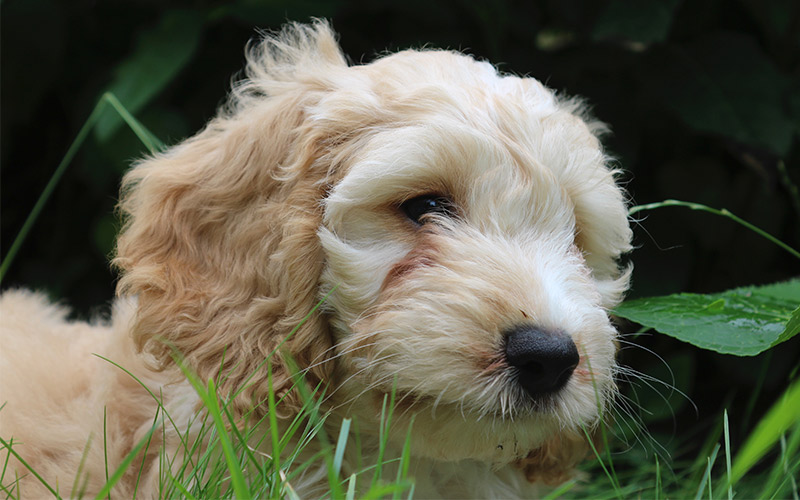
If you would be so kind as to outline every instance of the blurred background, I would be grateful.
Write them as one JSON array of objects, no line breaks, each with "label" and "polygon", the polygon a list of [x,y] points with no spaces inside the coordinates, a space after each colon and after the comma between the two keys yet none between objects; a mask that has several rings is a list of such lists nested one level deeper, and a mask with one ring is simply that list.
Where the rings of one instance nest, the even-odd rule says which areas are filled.
[{"label": "blurred background", "polygon": [[[244,0],[229,2],[130,0],[8,0],[2,2],[0,98],[1,240],[4,255],[41,191],[103,92],[109,90],[162,141],[171,145],[196,132],[215,112],[244,62],[243,47],[261,29],[275,30],[288,20],[307,21],[311,16],[329,18],[339,33],[343,50],[354,63],[368,62],[385,51],[424,46],[460,50],[495,63],[503,71],[536,77],[563,94],[584,96],[612,132],[603,141],[621,169],[634,205],[674,198],[726,209],[800,249],[800,58],[800,3],[795,0],[556,0],[514,1]],[[134,134],[108,109],[73,161],[2,284],[41,289],[74,308],[76,318],[106,313],[116,282],[108,264],[118,223],[113,212],[120,176],[145,150]],[[625,387],[626,393],[646,410],[640,417],[675,460],[697,447],[701,437],[718,426],[722,407],[728,407],[739,436],[781,392],[800,358],[800,337],[756,358],[740,358],[704,352],[654,332],[625,337],[640,347],[624,347],[620,361],[682,390],[686,396],[656,384],[656,392],[639,383]],[[632,297],[681,292],[715,292],[738,286],[771,283],[800,275],[798,260],[773,244],[729,220],[679,207],[637,214]],[[626,456],[633,460],[641,450],[635,446]],[[636,325],[622,325],[627,332],[638,332]]]}]

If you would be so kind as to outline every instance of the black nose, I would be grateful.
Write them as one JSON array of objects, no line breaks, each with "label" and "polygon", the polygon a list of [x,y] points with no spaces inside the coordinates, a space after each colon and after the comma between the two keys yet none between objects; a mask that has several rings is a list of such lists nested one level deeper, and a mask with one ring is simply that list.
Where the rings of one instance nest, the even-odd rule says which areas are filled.
[{"label": "black nose", "polygon": [[515,326],[506,331],[506,344],[505,348],[507,362],[518,370],[518,382],[529,395],[536,396],[557,391],[566,384],[579,362],[580,358],[576,346],[569,335],[562,331],[544,330],[528,324]]}]

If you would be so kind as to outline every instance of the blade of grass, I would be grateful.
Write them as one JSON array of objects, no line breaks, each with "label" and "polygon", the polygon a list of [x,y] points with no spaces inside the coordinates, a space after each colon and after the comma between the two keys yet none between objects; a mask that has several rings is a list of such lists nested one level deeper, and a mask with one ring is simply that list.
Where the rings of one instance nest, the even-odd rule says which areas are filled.
[{"label": "blade of grass", "polygon": [[655,500],[660,500],[661,494],[662,485],[661,476],[660,465],[657,453],[655,456],[654,454],[655,462],[655,472],[656,476],[655,481],[655,492],[654,496]]},{"label": "blade of grass", "polygon": [[[334,473],[332,448],[331,441],[322,424],[326,418],[320,415],[319,405],[321,400],[316,400],[304,382],[302,373],[290,354],[282,349],[281,356],[294,382],[292,390],[296,390],[304,403],[304,407],[311,410],[308,414],[308,424],[316,429],[312,436],[320,442],[320,452],[324,460],[327,470],[331,498],[343,498],[345,493],[342,488],[342,484],[337,474]],[[323,302],[321,301],[305,318],[309,318],[313,311]],[[314,390],[315,394],[319,387]]]},{"label": "blade of grass", "polygon": [[108,496],[114,486],[122,477],[131,463],[138,454],[150,440],[151,436],[155,431],[157,427],[152,427],[147,433],[122,460],[117,468],[95,498],[98,499]]},{"label": "blade of grass", "polygon": [[[108,459],[108,453],[107,430],[107,408],[104,404],[103,413],[103,442],[104,464],[105,478],[106,484],[109,480]],[[107,499],[110,500],[110,491]]]},{"label": "blade of grass", "polygon": [[602,457],[596,447],[591,436],[585,426],[581,426],[587,441],[595,457],[614,488],[616,496],[621,500],[624,498],[622,492],[615,475],[611,473],[604,462]]},{"label": "blade of grass", "polygon": [[[780,460],[777,460],[773,466],[768,480],[759,497],[762,498],[772,498],[777,495],[782,486],[790,480],[794,481],[793,467],[797,467],[800,462],[800,458],[797,454],[800,444],[800,424],[796,424],[789,434],[788,440],[785,435],[781,435],[781,453]],[[792,457],[794,457],[794,463],[790,463]]]},{"label": "blade of grass", "polygon": [[337,476],[340,475],[343,458],[347,443],[351,423],[351,419],[347,418],[343,420],[343,421],[341,426],[335,450],[333,465],[334,471]]},{"label": "blade of grass", "polygon": [[282,471],[280,471],[281,481],[285,488],[285,498],[288,498],[290,500],[301,500],[297,493],[288,481]]},{"label": "blade of grass", "polygon": [[[3,464],[2,471],[0,471],[0,484],[2,484],[3,480],[4,479],[7,472],[11,454],[8,451],[7,453]],[[13,446],[13,436],[9,441],[9,446]]]},{"label": "blade of grass", "polygon": [[[196,375],[187,368],[179,352],[174,349],[173,358],[178,366],[201,400],[211,418],[214,425],[213,428],[216,432],[216,438],[220,443],[228,472],[230,476],[229,480],[234,490],[234,497],[245,499],[250,498],[250,493],[245,482],[243,472],[238,466],[232,443],[226,427],[222,418],[222,412],[220,408],[216,386],[213,379],[209,380],[206,388]],[[212,449],[210,445],[206,448],[206,454],[210,453]],[[233,425],[230,415],[225,407],[226,414]],[[235,426],[231,426],[235,432]]]},{"label": "blade of grass", "polygon": [[709,500],[713,500],[713,492],[711,476],[711,470],[713,466],[713,462],[709,458],[708,467],[706,470],[706,482],[708,489],[708,496]]},{"label": "blade of grass", "polygon": [[126,373],[144,389],[145,389],[155,402],[177,432],[183,446],[187,446],[183,439],[183,434],[180,432],[181,428],[177,425],[163,406],[163,400],[156,396],[147,385],[138,378],[131,372],[117,363],[103,356],[96,353],[91,354],[111,364]]},{"label": "blade of grass", "polygon": [[[273,386],[272,369],[271,363],[267,363],[268,383],[268,411],[269,427],[272,443],[272,466],[276,473],[280,473],[280,456],[282,452],[282,448],[278,431],[277,415],[277,411]],[[278,494],[283,497],[283,482],[279,476],[277,481],[272,482],[281,486]]]},{"label": "blade of grass", "polygon": [[[608,462],[608,468],[603,464],[602,460],[598,459],[606,472],[611,480],[618,498],[622,498],[621,486],[614,467],[605,424],[603,417],[604,411],[603,402],[593,374],[592,376],[592,383],[595,396],[598,414],[601,437],[603,446],[606,453],[606,457]],[[583,352],[585,360],[586,358],[587,369],[591,375],[594,373],[592,369],[590,356]],[[589,442],[596,454],[597,454],[593,441],[586,429],[582,426],[583,431],[586,435]]]},{"label": "blade of grass", "polygon": [[216,388],[213,379],[209,379],[207,388],[203,387],[199,380],[182,367],[181,367],[190,382],[194,387],[210,414],[213,422],[217,431],[217,436],[220,441],[225,459],[230,475],[230,479],[234,492],[234,496],[239,499],[245,500],[250,498],[250,494],[246,484],[242,470],[238,467],[236,458],[231,441],[224,423],[220,409]]},{"label": "blade of grass", "polygon": [[124,106],[113,93],[107,92],[103,94],[102,99],[106,100],[117,112],[146,148],[153,154],[164,149],[165,145],[135,118]]},{"label": "blade of grass", "polygon": [[399,490],[402,491],[402,489],[407,487],[406,485],[390,484],[380,485],[370,489],[364,496],[363,494],[362,500],[380,499],[387,498],[391,494]]},{"label": "blade of grass", "polygon": [[[166,446],[160,446],[158,452],[158,469],[159,473],[158,490],[158,498],[164,498],[164,481],[161,479],[164,473],[169,471],[172,464],[177,458],[177,452],[171,460],[168,460]],[[161,443],[168,443],[166,425],[160,425],[161,435]],[[186,435],[189,435],[192,419],[187,422]],[[187,454],[183,460],[184,464],[191,461],[191,456]],[[160,388],[159,398],[163,401],[163,388]]]},{"label": "blade of grass", "polygon": [[5,441],[1,436],[0,438],[0,444],[8,450],[34,477],[52,493],[55,498],[61,498],[57,491],[40,476],[18,453],[10,446],[9,442]]},{"label": "blade of grass", "polygon": [[95,106],[84,124],[81,128],[48,182],[42,192],[19,232],[9,248],[0,266],[0,281],[1,283],[21,246],[64,173],[96,122],[107,101],[101,99]]},{"label": "blade of grass", "polygon": [[716,457],[720,448],[718,443],[712,451],[711,456],[707,457],[707,464],[701,481],[697,489],[695,496],[695,500],[699,500],[702,496],[704,490],[707,484],[708,484],[710,488],[710,472],[713,465],[715,463]]},{"label": "blade of grass", "polygon": [[733,496],[733,492],[730,480],[731,476],[731,451],[730,444],[729,421],[727,412],[726,408],[723,415],[724,423],[725,453],[726,459],[726,469],[728,481],[728,496],[729,500],[732,500]]},{"label": "blade of grass", "polygon": [[552,491],[547,495],[541,498],[544,500],[553,500],[562,497],[566,493],[576,486],[577,482],[575,479],[571,479]]},{"label": "blade of grass", "polygon": [[377,463],[371,485],[371,489],[375,487],[382,478],[382,472],[384,461],[384,457],[389,437],[389,430],[393,413],[395,401],[397,379],[395,378],[388,400],[386,395],[384,395],[381,412],[381,417],[379,429],[379,447]]},{"label": "blade of grass", "polygon": [[10,488],[0,482],[0,493],[4,493],[6,500],[13,499],[18,499],[22,497],[19,494],[15,495],[14,490],[18,485],[18,480],[12,482]]},{"label": "blade of grass", "polygon": [[175,478],[170,475],[170,479],[174,487],[178,489],[181,493],[181,497],[186,499],[193,500],[197,500],[197,498],[179,481]]},{"label": "blade of grass", "polygon": [[[149,450],[152,440],[152,433],[148,438],[143,451],[142,456],[142,460],[139,468],[134,486],[133,497],[135,499],[138,493],[138,487],[147,462],[147,454]],[[152,428],[158,428],[159,418],[161,412],[161,408],[160,406],[156,408],[155,414],[153,418]]]},{"label": "blade of grass", "polygon": [[291,423],[286,429],[281,437],[280,446],[281,449],[285,449],[289,442],[297,433],[300,429],[301,424],[302,425],[305,418],[305,410],[298,412],[294,419]]},{"label": "blade of grass", "polygon": [[248,444],[248,437],[242,434],[235,418],[231,412],[229,406],[230,399],[220,408],[230,425],[229,432],[241,446],[240,447],[250,464],[255,468],[260,469],[260,464],[253,451]]},{"label": "blade of grass", "polygon": [[[78,467],[73,480],[73,484],[69,498],[79,498],[83,496],[79,493],[81,489],[80,483],[82,474],[92,441],[94,435],[90,434],[84,447]],[[84,488],[85,486],[85,477],[84,479]]]},{"label": "blade of grass", "polygon": [[660,202],[635,206],[630,208],[628,214],[632,215],[640,211],[649,210],[666,207],[683,207],[695,210],[703,211],[728,218],[756,233],[782,248],[800,260],[800,252],[789,246],[763,230],[738,217],[726,209],[716,209],[697,203],[693,203],[670,199]]},{"label": "blade of grass", "polygon": [[354,472],[349,478],[348,483],[348,487],[347,492],[345,498],[347,500],[354,500],[355,496],[356,479],[356,475]]},{"label": "blade of grass", "polygon": [[[209,432],[208,421],[209,417],[206,412],[200,420],[199,429],[195,429],[194,419],[190,420],[185,430],[185,435],[188,436],[195,432],[196,437],[190,448],[183,444],[187,460],[175,471],[176,477],[191,477],[195,484],[201,484],[203,476],[200,460],[203,458],[199,456],[196,461],[191,458],[198,454]],[[164,470],[168,473],[173,470],[174,460],[178,457],[174,456],[165,466]],[[182,443],[186,442],[182,435],[180,439]],[[186,473],[188,466],[192,467],[188,474]]]},{"label": "blade of grass", "polygon": [[718,444],[723,434],[723,423],[721,420],[716,422],[714,428],[708,434],[708,436],[700,450],[695,461],[687,470],[691,475],[688,482],[693,484],[702,479],[703,467],[704,462],[706,462],[703,457],[707,457],[711,454],[713,450]]},{"label": "blade of grass", "polygon": [[[398,471],[396,479],[396,483],[399,484],[406,481],[410,466],[410,460],[411,438],[414,421],[414,416],[412,415],[407,432],[400,459],[400,463],[398,467]],[[398,490],[393,497],[393,499],[399,499],[402,491]]]},{"label": "blade of grass", "polygon": [[[6,498],[13,498],[13,491],[15,488],[19,491],[19,478],[15,471],[15,480],[10,483],[10,491],[4,483],[5,476],[8,471],[8,467],[11,455],[10,450],[8,450],[3,465],[2,472],[0,472],[0,487],[6,495]],[[9,448],[14,446],[13,437],[9,439]],[[21,495],[17,494],[15,498],[21,498]],[[4,402],[0,409],[0,411],[5,404]]]},{"label": "blade of grass", "polygon": [[362,447],[360,430],[358,424],[358,419],[353,419],[352,426],[354,429],[353,435],[354,439],[355,457],[355,462],[354,467],[357,471],[363,468],[363,464]]},{"label": "blade of grass", "polygon": [[83,144],[92,128],[96,125],[106,105],[111,104],[148,149],[153,153],[163,148],[164,144],[151,133],[129,113],[113,94],[106,92],[98,101],[87,119],[84,123],[43,190],[0,264],[0,284],[29,233],[75,155]]}]

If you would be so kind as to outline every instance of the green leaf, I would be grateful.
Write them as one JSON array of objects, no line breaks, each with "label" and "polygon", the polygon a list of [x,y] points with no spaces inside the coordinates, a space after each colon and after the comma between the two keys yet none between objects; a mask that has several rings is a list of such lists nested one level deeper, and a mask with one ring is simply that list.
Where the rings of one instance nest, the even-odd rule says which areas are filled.
[{"label": "green leaf", "polygon": [[[174,9],[167,12],[155,27],[141,35],[131,56],[116,68],[115,77],[107,91],[114,94],[129,112],[134,114],[140,110],[170,83],[190,60],[198,45],[205,17],[196,11]],[[118,129],[122,122],[117,113],[107,112],[101,117],[95,130],[96,138],[103,143]]]},{"label": "green leaf", "polygon": [[704,349],[714,350],[721,353],[748,356],[756,355],[791,338],[800,332],[800,278],[791,281],[760,287],[746,287],[709,295],[685,293],[627,301],[616,308],[613,313]]},{"label": "green leaf", "polygon": [[715,134],[752,146],[766,149],[782,157],[789,152],[794,132],[794,124],[787,104],[791,96],[790,81],[761,50],[753,38],[736,34],[714,34],[689,44],[669,46],[653,50],[642,65],[641,75],[660,101],[690,127],[699,132]]}]

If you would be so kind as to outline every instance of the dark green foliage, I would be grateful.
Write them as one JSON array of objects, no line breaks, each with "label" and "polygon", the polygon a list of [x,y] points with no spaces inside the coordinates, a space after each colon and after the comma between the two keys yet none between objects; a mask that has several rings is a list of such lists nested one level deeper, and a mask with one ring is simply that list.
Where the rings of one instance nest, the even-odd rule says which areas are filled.
[{"label": "dark green foliage", "polygon": [[[171,145],[197,131],[213,114],[243,63],[243,46],[259,29],[277,29],[287,20],[306,21],[312,16],[331,18],[345,51],[354,62],[368,62],[385,49],[428,46],[459,49],[499,64],[501,70],[534,76],[566,94],[585,96],[599,119],[610,124],[613,133],[603,140],[625,174],[624,181],[636,204],[675,198],[727,209],[797,250],[800,246],[800,6],[795,0],[541,0],[525,2],[313,0],[186,2],[11,0],[0,3],[1,90],[0,143],[1,184],[0,239],[3,257],[57,165],[102,94],[109,89],[157,137]],[[722,408],[729,409],[733,450],[744,442],[755,424],[797,376],[800,337],[749,359],[700,350],[661,334],[631,334],[624,336],[621,362],[646,376],[622,387],[633,408],[639,406],[663,456],[657,461],[638,443],[614,461],[624,492],[643,491],[625,483],[698,484],[721,434]],[[119,223],[113,213],[119,179],[132,160],[147,152],[138,137],[108,108],[93,133],[80,149],[3,281],[3,285],[45,288],[53,297],[75,306],[81,317],[105,308],[113,293],[114,277],[106,265]],[[730,220],[699,212],[656,210],[637,217],[632,298],[678,293],[717,293],[727,289],[783,281],[800,276],[800,260],[778,246]],[[737,298],[722,295],[702,305],[705,309],[725,311]],[[756,464],[754,471],[778,491],[780,482]],[[639,428],[617,430],[622,438],[641,439]],[[796,312],[784,323],[789,336],[799,323]],[[797,451],[797,427],[784,448]],[[714,478],[724,477],[724,466],[717,457]],[[681,390],[660,389],[651,376]],[[642,480],[642,461],[655,465]],[[622,331],[636,332],[636,325],[625,323]],[[650,326],[647,317],[627,316]],[[717,497],[727,491],[716,484]]]}]

